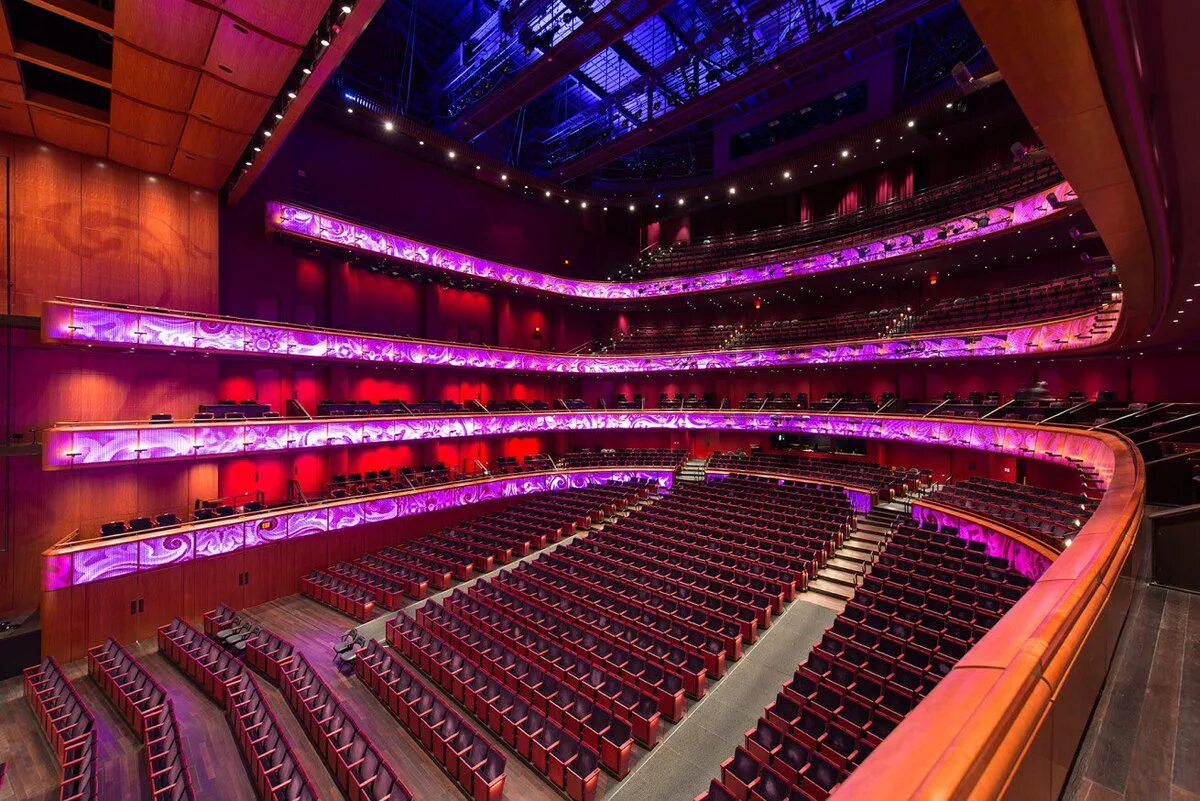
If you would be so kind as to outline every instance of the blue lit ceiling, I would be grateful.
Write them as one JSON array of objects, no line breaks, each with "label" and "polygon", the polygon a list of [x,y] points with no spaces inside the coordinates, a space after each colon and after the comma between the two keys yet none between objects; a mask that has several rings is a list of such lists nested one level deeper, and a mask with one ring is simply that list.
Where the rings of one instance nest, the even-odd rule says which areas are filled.
[{"label": "blue lit ceiling", "polygon": [[896,108],[946,81],[951,65],[977,57],[983,49],[957,3],[945,0],[474,0],[390,0],[344,64],[330,91],[379,112],[406,116],[459,139],[510,165],[583,188],[685,176],[702,177],[713,169],[712,125],[777,99],[776,84],[794,79],[790,60],[833,43],[839,48],[827,61],[852,60],[852,46],[883,48],[892,58]]}]

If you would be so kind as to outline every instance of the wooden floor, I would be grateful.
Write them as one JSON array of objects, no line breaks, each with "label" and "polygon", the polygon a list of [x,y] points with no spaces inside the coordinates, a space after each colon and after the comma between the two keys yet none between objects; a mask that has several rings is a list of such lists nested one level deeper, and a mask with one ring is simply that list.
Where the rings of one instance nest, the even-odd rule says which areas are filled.
[{"label": "wooden floor", "polygon": [[1200,801],[1200,596],[1151,586],[1143,575],[1136,585],[1131,607],[1110,673],[1063,796],[1063,801]]}]

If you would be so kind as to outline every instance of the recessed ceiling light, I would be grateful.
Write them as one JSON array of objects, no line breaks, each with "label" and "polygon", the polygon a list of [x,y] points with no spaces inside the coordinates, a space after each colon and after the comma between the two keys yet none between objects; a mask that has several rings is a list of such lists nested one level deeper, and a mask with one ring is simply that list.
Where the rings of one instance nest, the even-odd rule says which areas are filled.
[{"label": "recessed ceiling light", "polygon": [[842,149],[841,154],[840,154],[842,158],[845,158],[849,156],[849,151],[844,149],[843,151]]},{"label": "recessed ceiling light", "polygon": [[394,130],[395,126],[391,120],[388,120],[383,123],[384,131],[390,132]]},{"label": "recessed ceiling light", "polygon": [[502,173],[500,176],[500,180],[503,181],[508,181],[508,175]]},{"label": "recessed ceiling light", "polygon": [[791,171],[786,169],[783,173],[783,178],[786,179],[790,179],[792,175]]},{"label": "recessed ceiling light", "polygon": [[268,130],[264,130],[263,135],[268,138],[272,136],[272,131]]},{"label": "recessed ceiling light", "polygon": [[287,93],[287,97],[294,100],[297,96],[295,92],[294,91],[290,91],[288,92]]},{"label": "recessed ceiling light", "polygon": [[453,150],[448,150],[447,153],[447,157],[452,160],[456,159],[457,155],[455,151]]},{"label": "recessed ceiling light", "polygon": [[907,123],[907,128],[911,128],[915,127],[916,121],[914,120],[909,120]]},{"label": "recessed ceiling light", "polygon": [[634,212],[636,208],[635,204],[630,203],[632,204],[629,204],[628,209],[630,212]]}]

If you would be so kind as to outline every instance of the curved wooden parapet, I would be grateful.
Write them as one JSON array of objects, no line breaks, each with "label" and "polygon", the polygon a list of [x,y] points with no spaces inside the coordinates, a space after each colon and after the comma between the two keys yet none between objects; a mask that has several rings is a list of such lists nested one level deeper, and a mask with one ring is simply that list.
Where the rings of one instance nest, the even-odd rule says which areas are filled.
[{"label": "curved wooden parapet", "polygon": [[995,799],[1038,801],[1058,797],[1107,672],[1130,603],[1132,556],[1144,506],[1144,468],[1139,454],[1127,439],[1108,432],[1074,431],[1073,436],[1091,438],[1112,453],[1112,473],[1099,508],[1066,549],[1026,594],[935,688],[832,797],[836,801]]}]

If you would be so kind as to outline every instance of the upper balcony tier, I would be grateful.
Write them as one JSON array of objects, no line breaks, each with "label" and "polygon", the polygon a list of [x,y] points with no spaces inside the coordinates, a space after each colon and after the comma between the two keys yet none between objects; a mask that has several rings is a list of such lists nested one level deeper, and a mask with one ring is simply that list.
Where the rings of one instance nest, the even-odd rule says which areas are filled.
[{"label": "upper balcony tier", "polygon": [[702,274],[723,270],[749,268],[764,264],[794,261],[828,249],[886,237],[897,231],[925,227],[971,211],[989,209],[1035,193],[1062,181],[1062,174],[1052,160],[1035,161],[993,166],[985,171],[931,187],[913,195],[865,207],[851,213],[831,214],[820,218],[737,234],[705,237],[699,241],[669,246],[650,251],[632,270],[632,277],[647,278]]},{"label": "upper balcony tier", "polygon": [[267,231],[300,238],[354,254],[390,259],[447,276],[494,282],[518,289],[568,298],[621,302],[667,298],[752,288],[812,275],[857,268],[913,257],[1039,222],[1065,213],[1077,200],[1074,190],[1056,175],[1038,172],[1039,180],[1017,183],[1008,194],[986,183],[987,192],[962,198],[960,202],[934,202],[917,223],[912,215],[885,216],[864,230],[850,227],[841,235],[824,237],[801,248],[773,249],[754,257],[740,256],[735,266],[717,257],[687,276],[620,283],[579,279],[539,272],[482,258],[290,203],[272,202],[267,205]]},{"label": "upper balcony tier", "polygon": [[[152,308],[63,299],[46,303],[42,324],[42,340],[52,343],[236,355],[263,358],[294,358],[387,366],[413,365],[558,374],[601,375],[949,359],[1040,354],[1095,347],[1111,339],[1120,313],[1121,297],[1110,274],[1061,279],[1062,286],[1052,291],[1046,287],[1004,292],[932,307],[926,315],[909,314],[882,327],[868,314],[862,327],[855,329],[822,326],[778,324],[766,332],[756,329],[747,341],[716,344],[675,337],[653,341],[659,353],[564,354],[453,343],[257,321]],[[921,333],[914,333],[903,326],[919,323]],[[1012,304],[1029,303],[1024,313]],[[829,335],[830,339],[813,343],[812,338]],[[858,338],[836,339],[852,333]]]}]

